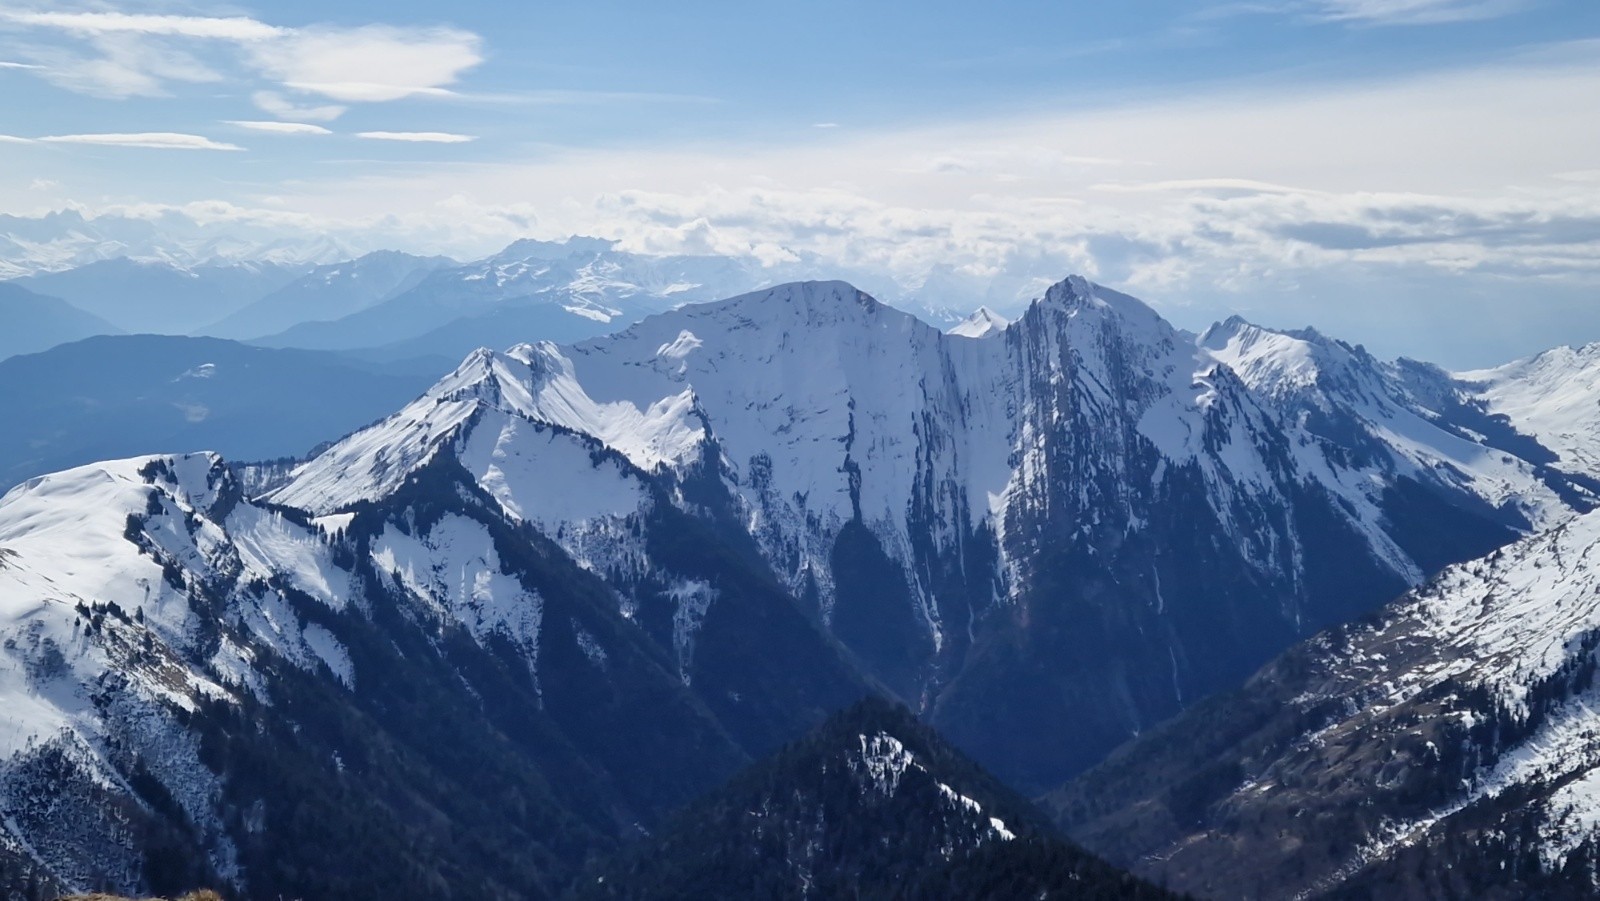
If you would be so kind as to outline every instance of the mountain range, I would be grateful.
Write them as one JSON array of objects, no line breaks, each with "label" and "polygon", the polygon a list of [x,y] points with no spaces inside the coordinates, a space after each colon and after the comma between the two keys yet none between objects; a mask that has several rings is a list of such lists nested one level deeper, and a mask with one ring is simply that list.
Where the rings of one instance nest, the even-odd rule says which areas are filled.
[{"label": "mountain range", "polygon": [[[1013,322],[983,312],[946,333],[840,282],[796,283],[667,310],[599,338],[478,351],[397,412],[296,462],[254,463],[198,452],[97,463],[27,481],[0,500],[0,594],[9,761],[0,770],[6,848],[64,884],[159,891],[209,882],[257,896],[557,895],[595,859],[647,836],[673,842],[673,813],[864,695],[892,696],[1013,790],[1045,794],[1063,827],[1090,849],[1180,890],[1275,893],[1249,881],[1244,829],[1274,829],[1293,798],[1258,780],[1288,745],[1315,754],[1321,720],[1382,718],[1415,698],[1376,704],[1385,687],[1439,679],[1429,659],[1481,661],[1468,623],[1488,605],[1529,597],[1522,575],[1452,606],[1429,632],[1413,610],[1445,585],[1518,556],[1542,579],[1573,558],[1597,497],[1583,439],[1529,380],[1572,385],[1587,353],[1461,377],[1415,361],[1387,361],[1313,331],[1273,331],[1233,318],[1197,336],[1178,330],[1136,299],[1072,277],[1052,287]],[[1461,800],[1452,787],[1531,739],[1511,684],[1559,707],[1580,696],[1582,646],[1576,614],[1529,620],[1514,649],[1546,648],[1463,707],[1498,736],[1410,789],[1384,742],[1416,717],[1351,730],[1351,772],[1399,782],[1405,804],[1325,835],[1350,845],[1312,858],[1267,856],[1282,886],[1358,890],[1350,851],[1396,822],[1430,827],[1423,808]],[[1210,842],[1224,850],[1158,867],[1147,856]],[[1016,803],[972,794],[937,771],[929,776],[986,810]],[[1329,787],[1330,816],[1362,815]],[[911,757],[945,759],[925,743]]]}]

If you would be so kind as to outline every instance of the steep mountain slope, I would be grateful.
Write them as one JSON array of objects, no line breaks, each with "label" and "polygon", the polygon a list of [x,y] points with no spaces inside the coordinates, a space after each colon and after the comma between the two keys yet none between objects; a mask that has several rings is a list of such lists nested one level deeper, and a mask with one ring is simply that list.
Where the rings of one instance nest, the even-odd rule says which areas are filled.
[{"label": "steep mountain slope", "polygon": [[407,291],[433,271],[456,264],[445,257],[424,257],[392,251],[379,251],[353,260],[319,266],[219,321],[198,329],[198,333],[218,337],[244,340],[278,333],[304,322],[330,321],[354,313]]},{"label": "steep mountain slope", "polygon": [[[1407,359],[1387,364],[1362,349],[1311,330],[1277,331],[1254,326],[1236,317],[1215,326],[1198,340],[1211,356],[1233,369],[1251,388],[1338,454],[1342,463],[1358,470],[1385,469],[1396,505],[1411,510],[1397,515],[1412,521],[1427,515],[1433,532],[1455,521],[1471,528],[1479,521],[1495,521],[1518,530],[1550,522],[1517,506],[1531,473],[1570,501],[1589,492],[1574,485],[1572,476],[1543,468],[1552,454],[1531,435],[1518,432],[1512,420],[1481,408],[1466,386],[1439,369]],[[1428,530],[1399,529],[1393,534],[1426,572],[1462,558],[1418,542],[1437,540]],[[1480,535],[1475,544],[1484,553],[1504,542],[1503,532]],[[1451,506],[1467,505],[1469,516],[1452,516]],[[1462,534],[1459,541],[1470,549],[1475,538]],[[1578,501],[1580,510],[1592,502],[1592,497]]]},{"label": "steep mountain slope", "polygon": [[903,708],[873,699],[836,715],[813,733],[740,773],[727,785],[695,803],[662,831],[587,874],[576,894],[583,898],[720,899],[777,898],[1168,898],[1168,893],[1132,878],[1058,839],[1036,810],[960,754]]},{"label": "steep mountain slope", "polygon": [[[528,421],[584,435],[638,469],[718,492],[727,533],[753,548],[869,675],[930,712],[936,724],[1002,776],[1022,784],[1052,785],[1192,699],[1234,684],[1298,637],[1374,608],[1442,565],[1479,554],[1564,515],[1576,495],[1558,493],[1523,459],[1470,442],[1397,401],[1357,407],[1355,395],[1329,394],[1326,402],[1366,437],[1358,449],[1312,429],[1267,378],[1252,388],[1219,358],[1133,299],[1074,278],[1055,287],[1022,318],[984,341],[946,335],[841,283],[801,283],[654,316],[615,335],[566,348],[544,344],[474,357],[416,406],[306,464],[271,499],[324,516],[385,495],[409,470],[449,447],[507,509],[536,520],[628,597],[651,587],[652,558],[613,524],[602,529],[574,497],[609,498],[613,522],[633,505],[604,486],[517,497],[535,487],[499,470],[499,433],[525,433]],[[466,423],[469,401],[494,406],[498,416]]]},{"label": "steep mountain slope", "polygon": [[[198,455],[101,464],[33,480],[0,499],[0,600],[7,727],[0,771],[5,835],[68,886],[104,884],[129,892],[230,884],[250,897],[544,897],[559,891],[585,857],[654,820],[865,691],[796,607],[746,561],[717,558],[714,584],[691,581],[715,539],[664,509],[637,531],[673,535],[685,545],[660,554],[688,576],[666,584],[650,606],[620,607],[615,593],[526,521],[511,519],[458,463],[443,457],[415,470],[384,500],[326,519],[250,502],[219,457]],[[582,438],[544,431],[513,447],[538,473],[573,481],[592,466],[670,508],[660,484],[590,453]],[[722,639],[687,672],[671,643],[675,599],[697,604],[692,629]],[[808,674],[802,687],[782,685],[792,666]],[[735,681],[751,694],[732,698],[721,680]],[[658,642],[649,626],[660,620],[668,636]]]},{"label": "steep mountain slope", "polygon": [[36,294],[11,284],[0,283],[0,320],[5,323],[4,331],[0,333],[0,360],[16,355],[40,352],[61,344],[97,335],[117,334],[120,330],[104,320],[56,298]]},{"label": "steep mountain slope", "polygon": [[[375,306],[329,322],[306,323],[261,340],[266,345],[323,349],[371,348],[417,340],[440,329],[447,339],[467,330],[474,341],[493,336],[494,319],[512,310],[522,311],[515,325],[539,330],[524,337],[567,342],[609,332],[646,314],[687,302],[711,300],[766,282],[752,262],[727,257],[647,256],[615,251],[615,242],[576,237],[563,242],[518,241],[490,258],[434,272],[411,288]],[[427,353],[441,352],[429,345]]]},{"label": "steep mountain slope", "polygon": [[1556,454],[1550,464],[1566,472],[1600,478],[1600,386],[1600,344],[1591,344],[1580,348],[1562,347],[1494,369],[1459,373],[1455,376],[1475,395],[1489,414],[1503,415]]},{"label": "steep mountain slope", "polygon": [[1600,515],[1589,514],[1470,563],[1453,567],[1368,622],[1339,629],[1296,648],[1258,673],[1241,691],[1208,701],[1131,745],[1049,799],[1066,827],[1086,845],[1151,877],[1206,896],[1289,898],[1321,893],[1354,897],[1593,897],[1600,833],[1600,725],[1594,676],[1600,644]]},{"label": "steep mountain slope", "polygon": [[187,266],[161,261],[115,258],[64,270],[23,276],[10,282],[32,291],[64,299],[75,306],[111,322],[124,332],[187,335],[232,313],[291,282],[306,271],[307,266],[266,262],[216,262]]},{"label": "steep mountain slope", "polygon": [[442,367],[439,361],[422,359],[380,366],[325,353],[257,348],[214,339],[138,335],[94,338],[0,361],[0,415],[10,426],[0,431],[0,489],[51,471],[133,454],[211,448],[243,460],[298,456],[386,414],[430,384]]}]

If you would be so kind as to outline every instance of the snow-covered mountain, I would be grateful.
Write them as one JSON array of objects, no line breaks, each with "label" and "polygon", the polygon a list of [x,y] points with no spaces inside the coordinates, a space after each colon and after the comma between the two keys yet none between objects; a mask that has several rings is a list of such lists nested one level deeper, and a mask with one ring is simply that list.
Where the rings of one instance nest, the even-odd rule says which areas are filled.
[{"label": "snow-covered mountain", "polygon": [[1479,399],[1488,412],[1504,416],[1556,454],[1550,465],[1566,472],[1600,479],[1600,342],[1578,348],[1562,347],[1494,369],[1459,373],[1455,376]]},{"label": "snow-covered mountain", "polygon": [[948,334],[966,337],[981,338],[1001,334],[1009,323],[1009,321],[985,307],[981,306],[968,317],[947,330]]},{"label": "snow-covered mountain", "polygon": [[[232,885],[252,897],[422,897],[445,879],[453,891],[529,897],[555,896],[583,861],[714,785],[753,754],[765,751],[866,691],[790,603],[737,560],[717,559],[714,590],[704,572],[716,544],[691,523],[671,531],[685,543],[672,560],[684,579],[661,587],[662,609],[619,610],[617,594],[445,463],[414,475],[390,502],[323,518],[247,500],[244,487],[271,471],[233,473],[213,454],[104,463],[32,480],[0,499],[0,582],[4,719],[0,791],[6,810],[0,849],[30,859],[66,888],[107,885],[138,894],[201,884]],[[721,714],[691,691],[678,665],[640,625],[664,614],[671,631],[674,603],[702,614],[678,630],[728,631],[751,643],[699,654]],[[549,434],[551,454],[585,446],[579,436]],[[728,697],[718,667],[751,694]],[[784,685],[789,666],[803,668],[804,685]],[[466,824],[487,840],[459,841]],[[707,614],[711,593],[729,605]]]},{"label": "snow-covered mountain", "polygon": [[1333,891],[1369,897],[1594,897],[1600,848],[1600,700],[1594,680],[1600,643],[1600,515],[1589,513],[1472,562],[1450,568],[1373,620],[1333,631],[1297,648],[1257,674],[1241,692],[1208,702],[1137,742],[1053,797],[1064,819],[1088,845],[1178,889],[1222,897],[1299,897]]},{"label": "snow-covered mountain", "polygon": [[[317,832],[296,837],[295,791],[350,792],[352,811],[384,806],[397,780],[383,743],[404,748],[427,807],[458,791],[511,842],[487,848],[442,844],[428,817],[400,816],[394,830],[359,837],[376,862],[393,841],[430,869],[470,864],[521,891],[669,809],[874,686],[894,692],[997,774],[1020,786],[1056,784],[1199,697],[1231,686],[1296,639],[1374,609],[1440,568],[1562,522],[1592,502],[1581,487],[1504,448],[1491,448],[1435,409],[1449,393],[1413,367],[1378,365],[1352,347],[1230,323],[1197,341],[1133,298],[1073,277],[982,338],[946,334],[837,281],[794,284],[656,314],[605,338],[476,352],[415,402],[292,468],[229,466],[213,456],[144,459],[31,480],[0,501],[0,594],[7,617],[8,692],[41,709],[12,734],[23,754],[5,768],[30,814],[5,826],[72,882],[92,865],[151,883],[142,836],[158,825],[253,894],[321,895],[337,889],[316,876]],[[78,817],[112,816],[108,843],[76,852],[44,810],[37,774],[65,758],[87,788]],[[491,747],[498,779],[472,781],[450,749]],[[299,789],[284,794],[289,765],[308,768]],[[147,798],[151,778],[178,807]],[[448,703],[451,729],[427,721]],[[508,846],[543,849],[513,861]]]},{"label": "snow-covered mountain", "polygon": [[[1322,434],[1301,415],[1289,375],[1238,377],[1228,360],[1250,369],[1215,333],[1198,344],[1133,299],[1073,278],[1055,288],[990,341],[948,336],[841,283],[803,283],[654,316],[615,335],[564,348],[547,343],[476,355],[415,405],[305,464],[269,499],[321,516],[382,499],[422,463],[453,456],[513,515],[528,518],[626,595],[654,576],[645,540],[627,526],[649,497],[637,472],[662,475],[680,486],[713,480],[774,574],[877,679],[927,706],[935,721],[1009,779],[1044,780],[1091,763],[1112,744],[1244,675],[1297,637],[1368,611],[1447,563],[1469,558],[1564,517],[1582,496],[1553,489],[1528,461],[1461,437],[1379,383],[1317,394],[1338,413],[1346,434]],[[581,475],[584,457],[552,464],[543,445],[523,448],[544,427],[581,435],[613,454],[612,473],[593,484]]]}]

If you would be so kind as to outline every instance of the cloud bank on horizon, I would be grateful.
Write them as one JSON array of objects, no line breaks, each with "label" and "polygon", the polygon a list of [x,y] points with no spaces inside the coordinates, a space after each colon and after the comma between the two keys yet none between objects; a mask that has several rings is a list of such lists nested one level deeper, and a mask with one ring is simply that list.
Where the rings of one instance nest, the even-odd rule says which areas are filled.
[{"label": "cloud bank on horizon", "polygon": [[924,282],[1003,310],[1070,270],[1144,295],[1191,328],[1222,312],[1240,310],[1271,325],[1316,325],[1455,364],[1483,364],[1561,341],[1600,340],[1600,6],[1581,0],[1290,0],[1217,4],[1200,10],[1174,0],[1119,13],[1089,4],[1017,4],[985,14],[900,15],[823,2],[807,16],[724,7],[698,16],[628,4],[518,12],[489,4],[459,4],[446,24],[418,4],[351,4],[338,24],[298,1],[220,14],[167,2],[0,7],[0,83],[24,100],[0,118],[0,213],[29,214],[55,208],[146,215],[172,210],[266,227],[325,230],[353,245],[480,256],[522,235],[603,234],[636,251],[728,253],[777,262],[812,256],[914,287]]}]

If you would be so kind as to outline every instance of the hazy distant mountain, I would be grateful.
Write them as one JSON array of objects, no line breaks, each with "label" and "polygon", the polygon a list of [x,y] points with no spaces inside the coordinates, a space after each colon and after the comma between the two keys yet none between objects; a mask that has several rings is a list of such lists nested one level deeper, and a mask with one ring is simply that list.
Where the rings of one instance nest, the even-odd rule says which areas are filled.
[{"label": "hazy distant mountain", "polygon": [[430,353],[537,340],[570,341],[612,331],[644,316],[688,302],[710,300],[758,287],[771,279],[758,265],[726,256],[649,256],[617,251],[613,241],[576,237],[563,242],[518,241],[488,259],[433,271],[411,288],[383,302],[331,322],[307,322],[259,341],[268,346],[343,349],[401,346]]},{"label": "hazy distant mountain", "polygon": [[305,271],[304,265],[267,262],[209,263],[187,266],[165,262],[120,258],[91,263],[77,268],[16,278],[11,284],[61,298],[108,321],[129,333],[189,334],[231,314],[291,282]]},{"label": "hazy distant mountain", "polygon": [[353,260],[320,266],[225,318],[198,330],[201,334],[243,340],[271,335],[304,323],[335,320],[379,303],[412,288],[432,271],[457,264],[445,257],[423,257],[392,251],[378,251]]},{"label": "hazy distant mountain", "polygon": [[231,262],[255,262],[285,264],[327,263],[353,256],[347,248],[325,234],[271,224],[263,224],[225,218],[205,222],[171,210],[145,217],[111,213],[87,216],[75,210],[62,210],[38,216],[0,215],[0,279],[71,269],[100,261],[125,258],[164,263],[181,268]]},{"label": "hazy distant mountain", "polygon": [[415,360],[378,367],[326,353],[258,348],[215,339],[137,335],[94,338],[0,361],[0,418],[13,425],[0,431],[0,489],[38,475],[94,461],[144,454],[214,449],[241,461],[302,454],[386,414],[432,382],[443,365],[438,360]]},{"label": "hazy distant mountain", "polygon": [[40,295],[13,284],[0,283],[0,360],[18,354],[36,353],[60,344],[96,335],[116,334],[121,330],[106,321],[57,298]]}]

